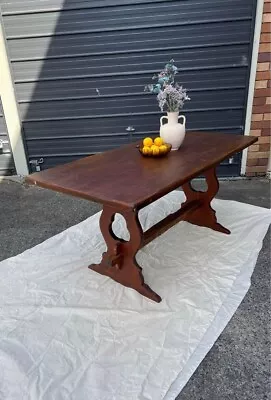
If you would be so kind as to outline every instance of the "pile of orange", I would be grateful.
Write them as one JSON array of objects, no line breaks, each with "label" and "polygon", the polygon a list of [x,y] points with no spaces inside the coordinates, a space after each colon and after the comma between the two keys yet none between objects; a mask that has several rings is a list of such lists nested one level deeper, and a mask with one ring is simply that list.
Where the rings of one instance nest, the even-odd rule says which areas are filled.
[{"label": "pile of orange", "polygon": [[155,156],[165,154],[169,151],[168,146],[166,145],[161,137],[157,137],[153,140],[152,138],[148,137],[146,137],[143,141],[143,146],[141,150],[143,154],[144,155]]}]

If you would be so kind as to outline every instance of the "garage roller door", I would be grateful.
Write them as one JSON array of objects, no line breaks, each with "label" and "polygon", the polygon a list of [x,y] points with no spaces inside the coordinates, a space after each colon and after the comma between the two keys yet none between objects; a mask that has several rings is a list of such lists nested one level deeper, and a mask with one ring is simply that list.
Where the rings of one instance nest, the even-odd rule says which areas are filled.
[{"label": "garage roller door", "polygon": [[[29,161],[43,159],[42,168],[46,168],[90,154],[112,148],[147,135],[155,135],[159,130],[159,120],[160,114],[155,97],[143,91],[145,85],[151,81],[152,75],[160,70],[169,59],[173,58],[180,69],[178,80],[188,89],[191,100],[184,108],[188,130],[217,130],[232,134],[243,134],[244,128],[256,5],[256,0],[185,0],[177,1],[115,0],[91,1],[65,0],[30,1],[22,0],[0,0],[8,49]],[[238,175],[240,171],[240,154],[222,164],[219,175]]]}]

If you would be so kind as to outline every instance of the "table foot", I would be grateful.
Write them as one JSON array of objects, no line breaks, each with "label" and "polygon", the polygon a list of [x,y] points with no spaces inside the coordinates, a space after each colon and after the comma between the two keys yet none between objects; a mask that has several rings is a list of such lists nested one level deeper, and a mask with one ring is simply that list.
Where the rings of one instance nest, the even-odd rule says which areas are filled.
[{"label": "table foot", "polygon": [[184,220],[193,224],[201,226],[210,228],[221,233],[230,234],[230,230],[229,230],[217,222],[216,213],[211,206],[211,202],[217,193],[219,189],[219,182],[217,178],[215,168],[212,168],[204,173],[208,187],[206,192],[197,191],[193,189],[190,182],[183,185],[183,189],[187,199],[185,203],[181,206],[187,205],[193,201],[198,201],[202,204],[198,208],[185,216]]},{"label": "table foot", "polygon": [[[94,264],[89,266],[90,269],[101,274],[109,277],[124,286],[132,288],[144,296],[156,302],[160,302],[162,300],[160,296],[153,291],[144,281],[142,269],[138,264],[135,258],[137,252],[141,247],[143,236],[143,231],[139,221],[137,211],[132,210],[126,211],[117,211],[108,206],[104,206],[100,220],[100,228],[108,249],[103,255],[102,260],[100,264]],[[117,237],[113,231],[112,226],[116,212],[122,214],[126,221],[128,229],[130,233],[130,241],[125,241]]]},{"label": "table foot", "polygon": [[145,285],[143,275],[140,268],[137,264],[130,261],[124,259],[121,269],[116,268],[116,266],[109,266],[106,261],[107,257],[106,252],[100,264],[93,264],[89,266],[89,270],[90,269],[101,274],[109,277],[115,281],[127,287],[134,289],[142,295],[158,303],[162,300],[160,296],[156,293],[146,284]]}]

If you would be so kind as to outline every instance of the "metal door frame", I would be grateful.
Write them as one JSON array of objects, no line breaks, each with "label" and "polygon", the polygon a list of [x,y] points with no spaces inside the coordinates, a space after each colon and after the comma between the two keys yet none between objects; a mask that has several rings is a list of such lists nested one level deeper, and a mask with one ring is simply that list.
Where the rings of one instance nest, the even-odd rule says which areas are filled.
[{"label": "metal door frame", "polygon": [[[263,11],[264,4],[264,0],[255,0],[255,4],[256,10],[255,14],[253,39],[251,61],[250,74],[248,86],[247,97],[247,102],[245,120],[245,128],[244,135],[249,135],[250,133],[251,127],[252,111],[254,94],[254,90],[256,78],[257,67],[258,55],[259,51],[261,30]],[[247,157],[248,149],[245,149],[242,154],[241,165],[241,170],[240,174],[245,176],[247,164]]]},{"label": "metal door frame", "polygon": [[4,27],[0,8],[0,66],[1,64],[0,73],[0,90],[5,121],[6,123],[7,131],[13,156],[16,171],[18,175],[28,175],[29,172],[26,154],[22,132],[22,126],[18,110],[14,87],[8,55],[4,32]]}]

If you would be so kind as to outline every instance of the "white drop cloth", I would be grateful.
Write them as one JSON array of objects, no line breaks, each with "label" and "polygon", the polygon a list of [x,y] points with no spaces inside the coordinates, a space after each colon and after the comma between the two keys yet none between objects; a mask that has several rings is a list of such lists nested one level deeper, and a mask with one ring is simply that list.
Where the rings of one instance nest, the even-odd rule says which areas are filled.
[{"label": "white drop cloth", "polygon": [[[215,200],[213,206],[217,212],[218,221],[233,231],[230,236],[183,222],[178,224],[140,251],[137,258],[143,269],[145,280],[164,300],[159,304],[155,303],[107,278],[87,269],[88,264],[99,261],[105,247],[99,229],[99,213],[23,253],[0,263],[0,400],[67,400],[174,400],[227,324],[249,288],[250,280],[264,236],[271,221],[271,214],[269,210],[235,202]],[[169,213],[178,209],[183,199],[182,192],[173,192],[141,211],[140,220],[145,230]],[[115,231],[120,235],[126,233],[120,217],[115,224]]]}]

